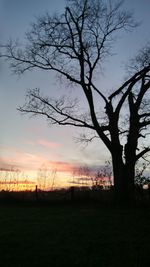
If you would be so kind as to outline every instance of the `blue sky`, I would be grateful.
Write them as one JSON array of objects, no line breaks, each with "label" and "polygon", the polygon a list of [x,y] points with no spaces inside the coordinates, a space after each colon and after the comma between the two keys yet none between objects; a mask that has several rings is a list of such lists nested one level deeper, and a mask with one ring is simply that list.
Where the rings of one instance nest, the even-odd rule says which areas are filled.
[{"label": "blue sky", "polygon": [[[0,123],[1,127],[0,136],[0,167],[5,167],[13,166],[22,169],[34,169],[48,161],[61,168],[68,169],[75,164],[102,165],[109,155],[104,146],[100,141],[91,144],[84,150],[81,146],[74,142],[74,137],[78,136],[79,130],[69,127],[49,127],[46,121],[42,118],[33,118],[31,119],[27,116],[23,116],[17,111],[17,107],[23,104],[26,91],[26,89],[39,87],[46,93],[53,95],[59,95],[64,89],[56,80],[52,73],[46,73],[38,71],[27,73],[20,77],[14,76],[11,72],[7,63],[1,60],[0,63]],[[135,55],[138,50],[150,40],[149,26],[150,24],[150,0],[127,0],[123,3],[125,8],[134,11],[135,19],[141,22],[141,25],[132,32],[126,32],[121,34],[114,44],[114,56],[108,59],[105,65],[103,72],[98,81],[107,91],[120,85],[124,78],[125,74],[124,65],[129,59]],[[22,39],[25,33],[29,28],[30,23],[34,21],[35,17],[47,11],[50,13],[63,10],[65,1],[55,0],[0,0],[0,38],[2,42],[6,42],[9,37]]]}]

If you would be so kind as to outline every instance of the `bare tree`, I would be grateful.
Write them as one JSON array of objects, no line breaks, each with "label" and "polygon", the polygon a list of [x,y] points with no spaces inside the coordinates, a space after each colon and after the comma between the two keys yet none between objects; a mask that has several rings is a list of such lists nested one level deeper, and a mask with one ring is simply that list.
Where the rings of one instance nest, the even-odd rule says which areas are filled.
[{"label": "bare tree", "polygon": [[71,182],[71,183],[83,186],[91,186],[91,174],[92,176],[91,169],[86,165],[83,165],[76,167],[73,169],[73,173],[72,178],[73,178]]},{"label": "bare tree", "polygon": [[52,191],[56,185],[57,171],[56,169],[52,170],[50,170],[46,167],[45,163],[44,165],[43,163],[38,171],[37,176],[37,184],[39,189],[44,191],[46,190],[50,190]]},{"label": "bare tree", "polygon": [[[43,96],[39,89],[28,90],[26,104],[18,109],[22,112],[45,116],[51,124],[70,125],[91,131],[92,135],[91,140],[96,137],[100,138],[110,152],[112,159],[115,192],[118,199],[127,199],[132,195],[134,187],[135,169],[136,162],[150,151],[150,147],[146,145],[142,147],[141,139],[146,137],[148,128],[150,124],[150,111],[147,99],[150,85],[150,63],[148,58],[144,61],[144,65],[140,65],[140,69],[136,69],[129,79],[124,82],[121,86],[110,95],[102,90],[101,85],[97,87],[95,80],[98,71],[106,56],[110,55],[111,48],[114,40],[115,33],[119,31],[131,28],[136,26],[130,13],[121,10],[122,1],[115,3],[111,1],[93,0],[69,0],[63,14],[51,16],[47,14],[38,18],[37,22],[33,24],[31,30],[26,35],[27,42],[24,48],[19,47],[17,42],[10,41],[5,45],[1,46],[2,51],[0,55],[9,60],[11,67],[15,73],[23,74],[26,71],[34,69],[40,69],[54,72],[68,81],[72,85],[78,86],[86,99],[87,109],[85,113],[80,110],[80,102],[64,97],[57,99],[53,99],[48,96]],[[104,108],[105,118],[99,112],[100,108]],[[123,114],[127,114],[124,124],[121,119]]]},{"label": "bare tree", "polygon": [[150,162],[143,162],[141,166],[137,166],[135,170],[135,184],[138,185],[139,185],[143,188],[144,185],[148,185],[150,181],[150,177],[148,175],[147,176],[145,172],[150,163]]},{"label": "bare tree", "polygon": [[101,168],[97,168],[99,169],[95,171],[91,177],[92,183],[92,187],[98,189],[98,188],[103,189],[107,189],[112,187],[112,168],[111,163],[108,159],[108,161],[105,161],[105,165],[100,167]]}]

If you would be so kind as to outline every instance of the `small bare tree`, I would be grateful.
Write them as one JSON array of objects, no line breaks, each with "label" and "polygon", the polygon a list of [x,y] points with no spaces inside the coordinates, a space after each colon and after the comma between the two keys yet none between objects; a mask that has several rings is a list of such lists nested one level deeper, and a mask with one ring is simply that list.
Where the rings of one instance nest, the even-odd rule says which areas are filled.
[{"label": "small bare tree", "polygon": [[37,173],[37,183],[38,189],[45,191],[46,190],[51,190],[51,191],[55,188],[56,184],[57,173],[57,169],[51,170],[47,168],[46,164],[42,164]]},{"label": "small bare tree", "polygon": [[150,162],[143,162],[141,166],[137,166],[135,170],[135,183],[136,185],[140,185],[142,188],[144,185],[148,185],[150,182],[150,178],[149,176],[145,174],[145,172],[150,163]]},{"label": "small bare tree", "polygon": [[[69,125],[92,131],[92,136],[99,137],[110,152],[112,159],[114,182],[114,186],[117,199],[129,199],[133,193],[135,173],[135,165],[138,160],[150,151],[150,147],[146,144],[142,147],[141,140],[147,136],[148,130],[150,123],[150,110],[148,101],[150,84],[150,63],[148,49],[145,53],[145,61],[141,61],[140,57],[136,59],[138,67],[126,81],[110,95],[102,90],[101,85],[97,86],[95,80],[96,75],[106,56],[110,55],[111,48],[113,43],[115,34],[121,30],[128,29],[136,26],[132,18],[132,14],[121,10],[122,1],[115,3],[111,1],[95,0],[68,0],[67,5],[63,14],[51,16],[47,14],[38,18],[37,22],[33,24],[30,32],[26,34],[27,42],[24,48],[18,47],[18,42],[10,41],[5,45],[1,46],[2,51],[0,55],[9,60],[11,67],[15,73],[23,74],[25,72],[34,69],[39,69],[53,72],[62,77],[72,85],[76,85],[82,92],[86,100],[87,108],[85,114],[81,109],[77,100],[69,100],[67,96],[59,99],[52,99],[51,97],[42,95],[39,89],[34,89],[28,91],[25,105],[18,109],[23,113],[45,116],[51,124]],[[99,112],[101,107],[104,111],[105,117]],[[121,119],[123,114],[125,119],[123,124]]]},{"label": "small bare tree", "polygon": [[104,189],[108,188],[110,189],[112,185],[112,169],[110,165],[111,164],[110,161],[105,161],[105,166],[102,167],[97,170],[94,176],[95,177],[92,177],[93,186],[95,187],[99,187]]},{"label": "small bare tree", "polygon": [[74,184],[78,184],[82,186],[90,186],[91,178],[91,169],[86,165],[81,165],[77,167],[76,166],[73,170],[72,177],[73,178],[72,183]]}]

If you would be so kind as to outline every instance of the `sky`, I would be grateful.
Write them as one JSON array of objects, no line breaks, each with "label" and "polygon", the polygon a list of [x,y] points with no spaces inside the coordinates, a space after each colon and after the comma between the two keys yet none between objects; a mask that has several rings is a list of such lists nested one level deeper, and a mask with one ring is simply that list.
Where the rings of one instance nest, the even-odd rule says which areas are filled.
[{"label": "sky", "polygon": [[[0,60],[0,153],[0,168],[10,170],[11,168],[18,169],[24,172],[29,172],[34,180],[37,175],[38,170],[46,166],[52,170],[56,170],[60,173],[67,176],[67,172],[71,172],[74,166],[82,165],[95,166],[102,166],[110,156],[101,141],[94,142],[85,148],[80,144],[74,141],[79,134],[79,130],[74,128],[69,127],[49,126],[47,122],[44,118],[30,118],[22,115],[17,111],[17,107],[23,104],[25,98],[26,90],[30,88],[41,88],[42,91],[50,95],[54,95],[58,96],[64,90],[52,73],[46,73],[41,71],[29,72],[19,77],[12,74],[7,62]],[[124,66],[131,57],[135,56],[138,50],[150,40],[149,32],[150,18],[149,14],[150,8],[150,0],[124,0],[124,8],[133,11],[136,20],[141,22],[140,26],[135,29],[131,32],[126,32],[121,34],[114,44],[114,56],[108,59],[106,63],[102,74],[99,79],[99,83],[107,90],[118,87],[121,83],[125,75],[125,70]],[[65,1],[61,0],[0,0],[0,42],[6,42],[10,37],[15,38],[23,39],[25,32],[30,28],[30,23],[34,22],[36,17],[47,12],[51,14],[56,11],[60,12],[64,10]],[[60,180],[64,180],[64,175],[60,175]]]}]

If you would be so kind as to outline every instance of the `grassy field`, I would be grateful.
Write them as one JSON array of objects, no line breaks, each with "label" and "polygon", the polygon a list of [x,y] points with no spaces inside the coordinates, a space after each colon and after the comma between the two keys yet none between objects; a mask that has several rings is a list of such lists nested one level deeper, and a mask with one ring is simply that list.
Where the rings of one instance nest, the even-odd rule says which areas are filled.
[{"label": "grassy field", "polygon": [[30,267],[47,266],[80,266],[84,267],[88,266],[92,267],[96,266],[103,267],[142,266],[150,266],[150,207],[122,208],[108,206],[106,207],[95,204],[81,204],[65,204],[41,206],[19,205],[0,205],[0,266]]}]

